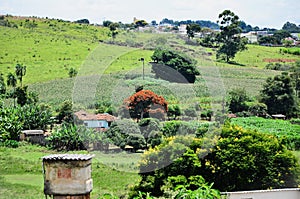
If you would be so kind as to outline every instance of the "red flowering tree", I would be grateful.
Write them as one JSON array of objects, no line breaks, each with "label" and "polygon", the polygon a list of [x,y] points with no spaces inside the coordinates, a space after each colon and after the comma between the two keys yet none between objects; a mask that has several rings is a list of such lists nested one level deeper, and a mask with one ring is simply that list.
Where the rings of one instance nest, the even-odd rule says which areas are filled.
[{"label": "red flowering tree", "polygon": [[159,96],[150,90],[139,90],[134,94],[127,99],[125,101],[126,104],[131,118],[139,120],[145,118],[154,117],[159,119],[163,119],[168,107],[166,100],[161,96]]}]

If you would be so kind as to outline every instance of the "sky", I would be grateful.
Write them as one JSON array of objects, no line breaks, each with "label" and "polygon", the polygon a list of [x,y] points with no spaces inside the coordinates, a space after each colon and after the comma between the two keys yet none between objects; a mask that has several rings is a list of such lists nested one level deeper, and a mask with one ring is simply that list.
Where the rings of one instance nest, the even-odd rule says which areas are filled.
[{"label": "sky", "polygon": [[74,21],[80,19],[87,19],[92,23],[102,24],[103,20],[109,20],[115,22],[132,23],[134,17],[145,20],[149,23],[153,20],[159,22],[165,18],[176,20],[209,20],[215,23],[218,19],[218,15],[223,11],[227,9],[232,11],[243,21],[253,26],[281,29],[286,22],[290,22],[300,26],[300,4],[299,0],[0,0],[0,14],[10,14],[16,16],[33,16],[44,17]]}]

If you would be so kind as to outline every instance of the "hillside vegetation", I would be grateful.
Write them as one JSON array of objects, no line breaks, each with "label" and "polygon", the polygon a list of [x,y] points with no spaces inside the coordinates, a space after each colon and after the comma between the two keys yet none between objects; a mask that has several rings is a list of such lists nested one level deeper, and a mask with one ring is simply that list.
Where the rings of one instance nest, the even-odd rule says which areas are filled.
[{"label": "hillside vegetation", "polygon": [[79,69],[80,65],[86,58],[90,52],[96,48],[100,40],[106,39],[108,36],[108,29],[97,27],[90,25],[85,25],[58,20],[40,19],[33,18],[29,19],[13,17],[8,17],[9,23],[17,25],[13,27],[6,27],[0,26],[0,36],[1,34],[0,44],[2,49],[0,57],[0,66],[2,74],[6,74],[13,71],[16,64],[19,63],[27,66],[27,78],[23,81],[28,84],[39,82],[43,82],[55,79],[64,78],[68,77],[68,70],[71,68]]},{"label": "hillside vegetation", "polygon": [[[215,61],[215,51],[199,46],[186,45],[186,36],[169,33],[159,34],[150,32],[120,31],[115,39],[111,38],[108,28],[59,20],[49,19],[14,17],[9,16],[4,18],[11,26],[0,26],[0,44],[4,50],[0,52],[0,70],[5,78],[8,72],[13,72],[17,63],[27,66],[27,72],[23,83],[29,85],[29,89],[38,93],[41,102],[45,102],[54,105],[67,99],[72,100],[86,96],[90,96],[77,102],[79,107],[90,105],[101,99],[110,100],[113,94],[121,90],[126,91],[120,98],[128,96],[133,90],[135,85],[141,83],[142,69],[142,63],[139,59],[144,58],[146,82],[142,82],[147,89],[153,89],[159,93],[163,93],[168,100],[176,98],[181,101],[187,101],[186,99],[182,100],[186,96],[185,87],[192,87],[188,95],[193,96],[187,100],[192,104],[201,98],[211,96],[217,103],[222,100],[227,90],[238,87],[244,87],[250,95],[255,96],[259,94],[259,89],[267,77],[273,76],[280,72],[263,69],[266,64],[265,60],[271,58],[284,58],[300,60],[299,56],[282,53],[279,48],[274,48],[252,45],[248,45],[248,50],[238,53],[234,60],[235,64],[220,63]],[[179,51],[186,53],[196,59],[201,75],[193,86],[169,83],[156,80],[151,72],[151,67],[148,63],[155,48],[160,45],[167,46]],[[78,71],[77,78],[69,78],[68,74],[71,67]],[[123,100],[119,99],[116,104]]]}]

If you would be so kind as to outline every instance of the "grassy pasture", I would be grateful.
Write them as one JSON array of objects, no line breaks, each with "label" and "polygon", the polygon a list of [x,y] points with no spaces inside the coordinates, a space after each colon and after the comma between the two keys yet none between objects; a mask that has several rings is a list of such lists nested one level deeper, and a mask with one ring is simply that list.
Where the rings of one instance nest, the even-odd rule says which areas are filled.
[{"label": "grassy pasture", "polygon": [[[18,28],[0,27],[0,34],[1,36],[0,43],[2,50],[0,52],[0,69],[1,73],[6,74],[9,72],[14,72],[15,66],[18,63],[27,66],[27,71],[26,78],[24,78],[24,83],[29,84],[39,82],[44,82],[56,79],[68,77],[68,72],[70,68],[78,69],[89,54],[98,46],[99,40],[103,40],[106,39],[109,31],[107,29],[88,25],[84,25],[56,20],[40,19],[31,19],[27,22],[25,18],[14,18],[10,17],[6,19],[11,22],[18,25]],[[26,27],[26,23],[33,23],[37,24],[35,28],[30,28]]]},{"label": "grassy pasture", "polygon": [[139,59],[144,58],[144,64],[147,65],[151,61],[151,57],[154,51],[137,49],[138,50],[131,51],[116,58],[110,65],[105,72],[106,73],[114,73],[124,71],[128,71],[139,67],[142,68],[142,63]]},{"label": "grassy pasture", "polygon": [[70,68],[74,68],[78,69],[82,62],[89,53],[89,49],[95,48],[97,44],[93,44],[71,39],[62,39],[58,37],[54,38],[44,35],[26,30],[18,30],[0,27],[0,31],[1,37],[0,44],[4,50],[0,54],[0,69],[3,74],[7,74],[9,72],[14,72],[16,63],[19,63],[27,66],[27,73],[24,79],[24,84],[29,84],[39,82],[44,82],[56,79],[68,77],[68,72]]},{"label": "grassy pasture", "polygon": [[[237,53],[235,58],[233,61],[237,63],[237,66],[244,67],[250,67],[254,68],[255,67],[263,69],[265,66],[269,63],[264,61],[264,59],[292,59],[296,61],[300,61],[300,57],[296,55],[286,54],[280,53],[280,49],[283,47],[271,47],[255,45],[247,45],[247,50],[240,52]],[[231,65],[224,63],[217,63],[217,65],[224,66],[233,66],[231,63]],[[215,60],[215,55],[214,58]]]},{"label": "grassy pasture", "polygon": [[[30,85],[30,89],[38,93],[42,102],[53,104],[57,104],[67,99],[73,100],[80,105],[88,106],[99,100],[111,100],[116,104],[120,104],[124,99],[132,94],[136,85],[144,85],[145,89],[150,89],[160,95],[162,95],[168,100],[172,100],[176,94],[179,101],[193,103],[199,101],[198,97],[204,97],[211,96],[216,100],[220,100],[226,96],[227,91],[233,88],[245,88],[249,95],[254,96],[258,95],[261,88],[267,77],[271,77],[281,72],[266,70],[254,67],[226,66],[214,66],[212,61],[209,61],[210,56],[204,56],[200,53],[196,54],[198,60],[204,60],[210,66],[200,65],[198,67],[201,72],[199,79],[194,85],[177,84],[155,79],[151,71],[151,66],[146,62],[150,61],[151,51],[111,45],[101,44],[94,50],[82,64],[79,70],[78,77],[74,79],[67,78],[65,79],[59,79],[42,83],[38,83]],[[141,57],[145,57],[145,73],[146,79],[142,81],[142,62],[138,61]],[[117,94],[117,103],[115,100],[115,94]]]}]

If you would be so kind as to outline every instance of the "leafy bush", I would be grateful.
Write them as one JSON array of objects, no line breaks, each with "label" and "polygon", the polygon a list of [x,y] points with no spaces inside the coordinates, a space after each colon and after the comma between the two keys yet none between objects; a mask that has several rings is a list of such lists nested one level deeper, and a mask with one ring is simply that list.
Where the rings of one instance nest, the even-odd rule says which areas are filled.
[{"label": "leafy bush", "polygon": [[22,119],[23,127],[21,128],[28,130],[40,129],[45,131],[47,129],[48,125],[52,126],[54,122],[52,118],[52,116],[51,107],[48,106],[44,104],[39,105],[31,104],[27,104],[29,105],[25,105],[22,107],[18,108],[20,116],[21,121]]},{"label": "leafy bush", "polygon": [[142,136],[144,135],[138,134],[129,134],[127,138],[126,144],[133,147],[133,150],[136,151],[139,149],[145,149],[146,147],[146,141],[144,137]]},{"label": "leafy bush", "polygon": [[300,48],[298,47],[294,47],[296,48],[282,48],[281,47],[280,52],[290,54],[296,55],[300,55]]},{"label": "leafy bush", "polygon": [[185,110],[184,111],[185,116],[192,117],[197,117],[197,113],[195,108],[194,107],[190,107]]},{"label": "leafy bush", "polygon": [[182,115],[182,112],[179,105],[178,104],[174,104],[169,106],[168,105],[168,110],[167,115],[170,121],[170,119],[176,120],[178,116]]},{"label": "leafy bush", "polygon": [[48,146],[53,149],[61,151],[62,150],[70,151],[73,150],[85,150],[86,148],[83,137],[84,134],[87,129],[85,127],[81,128],[75,125],[71,124],[64,124],[59,128],[55,129],[49,137],[47,138],[48,142]]},{"label": "leafy bush", "polygon": [[[128,141],[128,136],[133,134],[140,135],[141,135],[141,133],[139,127],[137,123],[130,119],[122,119],[124,120],[119,120],[112,123],[110,127],[106,133],[107,135],[115,145],[121,147],[119,148],[125,149],[125,146],[130,143],[129,139]],[[141,141],[144,142],[145,140]]]},{"label": "leafy bush", "polygon": [[247,103],[245,102],[249,101],[249,98],[247,94],[245,89],[241,89],[237,88],[239,89],[234,89],[229,92],[229,98],[227,104],[228,107],[231,112],[234,113],[245,111],[249,110],[248,109]]},{"label": "leafy bush", "polygon": [[268,63],[265,67],[266,69],[273,70],[284,71],[288,71],[292,69],[294,67],[291,65],[276,63]]},{"label": "leafy bush", "polygon": [[209,123],[203,123],[195,121],[191,122],[180,121],[172,120],[174,121],[169,121],[165,122],[161,130],[163,134],[165,137],[169,137],[179,135],[194,135],[194,137],[197,133],[197,130],[200,128],[204,127],[208,129],[209,125]]},{"label": "leafy bush", "polygon": [[141,134],[142,134],[147,142],[148,145],[148,142],[150,135],[152,131],[160,131],[161,126],[160,125],[159,120],[154,118],[145,118],[141,120],[140,120],[138,124],[140,129]]},{"label": "leafy bush", "polygon": [[0,146],[8,147],[13,148],[17,148],[19,146],[19,142],[15,140],[6,140],[2,142],[0,138]]},{"label": "leafy bush", "polygon": [[[297,171],[300,169],[296,158],[291,151],[287,150],[280,139],[273,136],[242,128],[237,126],[226,124],[220,132],[216,131],[209,133],[210,137],[205,137],[201,139],[184,136],[179,136],[168,138],[160,145],[152,149],[145,153],[140,162],[140,174],[142,179],[139,184],[134,187],[134,191],[148,192],[155,196],[160,196],[164,194],[162,187],[167,186],[171,179],[173,185],[182,184],[192,177],[201,176],[210,183],[214,183],[212,187],[222,191],[232,191],[262,189],[277,188],[296,187]],[[194,190],[200,187],[198,183],[190,189]],[[185,177],[179,179],[180,175]]]},{"label": "leafy bush", "polygon": [[18,109],[16,108],[4,107],[0,109],[0,141],[10,140],[14,140],[18,141],[21,131],[23,128],[23,120],[19,117],[20,113]]}]

